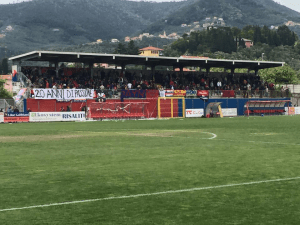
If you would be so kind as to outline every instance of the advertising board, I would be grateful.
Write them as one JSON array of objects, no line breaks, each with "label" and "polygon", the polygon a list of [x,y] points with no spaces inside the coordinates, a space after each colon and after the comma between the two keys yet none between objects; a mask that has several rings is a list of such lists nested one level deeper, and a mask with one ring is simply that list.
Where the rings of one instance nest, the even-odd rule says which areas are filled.
[{"label": "advertising board", "polygon": [[93,99],[94,97],[94,89],[33,89],[35,99],[52,99],[63,100],[82,99]]},{"label": "advertising board", "polygon": [[186,92],[186,96],[189,97],[196,97],[197,95],[197,90],[187,90]]},{"label": "advertising board", "polygon": [[204,114],[204,109],[186,109],[186,116],[187,118],[196,117],[202,117]]},{"label": "advertising board", "polygon": [[300,107],[294,107],[295,109],[295,115],[300,115]]},{"label": "advertising board", "polygon": [[31,112],[30,114],[29,121],[32,122],[48,122],[55,121],[59,122],[66,121],[84,121],[86,120],[85,116],[85,112]]},{"label": "advertising board", "polygon": [[174,90],[173,96],[179,96],[177,97],[184,96],[186,95],[186,90]]},{"label": "advertising board", "polygon": [[237,108],[222,108],[222,113],[224,117],[230,116],[229,117],[233,116],[237,116]]},{"label": "advertising board", "polygon": [[3,123],[4,121],[4,113],[2,112],[0,112],[0,123]]},{"label": "advertising board", "polygon": [[29,122],[29,118],[28,116],[26,117],[27,116],[12,117],[6,117],[5,115],[4,120],[5,123],[9,123],[24,122]]},{"label": "advertising board", "polygon": [[207,90],[197,90],[197,96],[200,97],[208,97],[209,95],[209,91]]},{"label": "advertising board", "polygon": [[168,89],[166,90],[165,91],[165,97],[173,97],[174,93],[174,90],[172,89]]},{"label": "advertising board", "polygon": [[19,113],[21,112],[17,113],[12,112],[10,113],[5,113],[5,117],[29,117],[29,113]]},{"label": "advertising board", "polygon": [[287,107],[285,108],[286,112],[285,114],[290,115],[296,115],[295,107],[288,107],[290,108]]}]

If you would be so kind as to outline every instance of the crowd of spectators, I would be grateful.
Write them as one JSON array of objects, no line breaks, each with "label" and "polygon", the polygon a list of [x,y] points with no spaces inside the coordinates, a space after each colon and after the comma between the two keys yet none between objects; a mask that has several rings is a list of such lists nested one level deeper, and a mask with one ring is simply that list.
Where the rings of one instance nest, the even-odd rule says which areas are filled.
[{"label": "crowd of spectators", "polygon": [[59,89],[70,88],[87,89],[85,88],[100,90],[100,91],[109,90],[132,89],[161,89],[198,90],[214,90],[216,94],[221,90],[228,90],[253,92],[274,90],[274,84],[270,83],[264,82],[259,77],[252,74],[212,73],[208,75],[202,72],[186,72],[182,76],[180,72],[166,71],[155,71],[154,76],[150,72],[140,71],[141,70],[133,71],[109,70],[99,69],[95,70],[93,75],[91,78],[91,71],[87,68],[61,68],[58,72],[58,77],[54,68],[45,68],[23,67],[22,72],[31,80],[33,88],[55,88]]}]

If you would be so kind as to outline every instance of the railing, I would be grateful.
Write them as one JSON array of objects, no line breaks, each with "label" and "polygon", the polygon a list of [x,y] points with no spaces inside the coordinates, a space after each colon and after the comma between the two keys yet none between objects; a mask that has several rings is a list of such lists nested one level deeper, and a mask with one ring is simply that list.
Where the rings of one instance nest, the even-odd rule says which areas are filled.
[{"label": "railing", "polygon": [[0,99],[0,110],[2,110],[6,112],[11,105],[13,109],[15,107],[15,103],[13,99]]},{"label": "railing", "polygon": [[282,98],[293,97],[293,94],[289,92],[285,91],[278,91],[274,90],[266,91],[246,90],[210,90],[209,93],[209,97],[212,98]]},{"label": "railing", "polygon": [[23,88],[27,88],[27,90],[24,97],[26,98],[30,97],[30,93],[32,84],[31,80],[26,77],[22,72],[18,72],[17,78],[18,76],[18,80],[21,84],[22,89]]},{"label": "railing", "polygon": [[[267,91],[245,90],[208,90],[209,98],[289,98],[294,97],[299,98],[300,94],[294,94],[288,91],[283,91],[271,90]],[[96,89],[97,93],[102,92],[105,94],[107,99],[120,99],[122,90],[115,90],[106,89],[102,90],[97,90]],[[28,88],[27,98],[30,98],[30,88]],[[187,96],[187,98],[193,98],[200,97],[195,94],[195,96]],[[176,96],[179,97],[181,96]]]}]

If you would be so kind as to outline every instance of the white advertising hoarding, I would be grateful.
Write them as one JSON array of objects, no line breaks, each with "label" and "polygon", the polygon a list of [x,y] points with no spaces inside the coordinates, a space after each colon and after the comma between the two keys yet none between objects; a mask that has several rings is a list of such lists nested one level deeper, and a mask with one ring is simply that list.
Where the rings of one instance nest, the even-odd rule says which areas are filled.
[{"label": "white advertising hoarding", "polygon": [[64,121],[84,121],[86,120],[85,116],[85,112],[31,112],[30,115],[29,121],[32,122],[48,122],[55,121],[59,122]]},{"label": "white advertising hoarding", "polygon": [[300,107],[295,107],[295,115],[300,115]]},{"label": "white advertising hoarding", "polygon": [[224,117],[230,116],[229,117],[233,116],[237,116],[237,108],[222,108],[222,113]]},{"label": "white advertising hoarding", "polygon": [[83,99],[93,99],[94,95],[94,89],[33,89],[35,99],[51,99],[64,100]]},{"label": "white advertising hoarding", "polygon": [[202,117],[204,114],[204,109],[186,109],[186,116],[187,118],[192,117]]},{"label": "white advertising hoarding", "polygon": [[0,112],[0,123],[4,123],[4,113],[2,112]]}]

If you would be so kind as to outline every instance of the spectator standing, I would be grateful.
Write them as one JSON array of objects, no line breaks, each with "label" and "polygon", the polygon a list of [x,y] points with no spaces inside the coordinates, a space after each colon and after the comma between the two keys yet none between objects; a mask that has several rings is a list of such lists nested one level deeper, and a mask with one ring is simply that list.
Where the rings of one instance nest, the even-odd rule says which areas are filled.
[{"label": "spectator standing", "polygon": [[128,89],[132,89],[132,83],[129,82],[127,85]]}]

